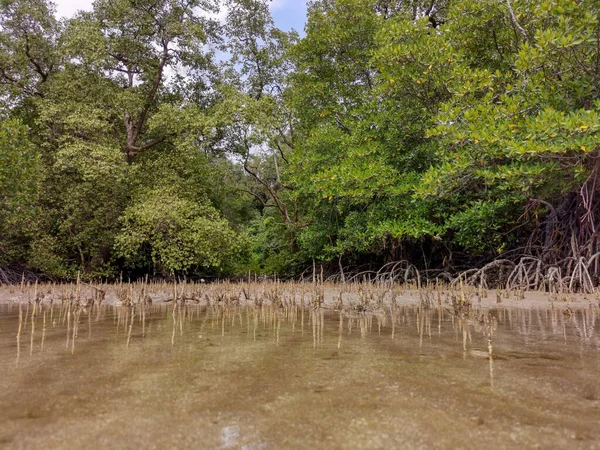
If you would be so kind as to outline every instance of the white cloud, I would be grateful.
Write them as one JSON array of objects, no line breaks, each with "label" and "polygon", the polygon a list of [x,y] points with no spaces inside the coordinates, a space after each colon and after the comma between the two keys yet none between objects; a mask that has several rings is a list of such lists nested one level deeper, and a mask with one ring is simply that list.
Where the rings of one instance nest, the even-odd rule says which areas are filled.
[{"label": "white cloud", "polygon": [[69,18],[71,17],[80,10],[91,10],[92,6],[92,0],[53,0],[57,8],[57,16],[60,18],[64,17]]},{"label": "white cloud", "polygon": [[[206,16],[211,18],[216,19],[222,23],[226,20],[229,9],[226,4],[221,4],[218,14],[205,14]],[[269,7],[271,11],[272,11],[284,8],[290,3],[290,0],[271,0]],[[301,0],[303,3],[306,0]],[[299,0],[291,0],[294,1],[299,1]]]},{"label": "white cloud", "polygon": [[[57,8],[57,16],[60,18],[64,17],[69,18],[76,14],[79,10],[83,10],[87,11],[91,10],[93,0],[53,0]],[[270,7],[271,11],[283,9],[293,9],[299,3],[303,5],[306,3],[306,0],[271,0]],[[208,15],[223,21],[227,14],[227,9],[223,4],[219,13],[215,15]]]}]

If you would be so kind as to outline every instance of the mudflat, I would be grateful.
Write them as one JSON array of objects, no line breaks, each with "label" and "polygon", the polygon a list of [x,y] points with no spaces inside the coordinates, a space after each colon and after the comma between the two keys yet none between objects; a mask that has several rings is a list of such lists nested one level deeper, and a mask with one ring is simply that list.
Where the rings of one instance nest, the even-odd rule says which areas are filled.
[{"label": "mudflat", "polygon": [[393,305],[418,306],[425,300],[432,306],[452,307],[453,300],[461,296],[475,307],[488,308],[555,308],[564,310],[600,308],[600,292],[593,294],[571,293],[551,293],[539,291],[510,291],[495,289],[483,290],[470,286],[433,286],[429,289],[416,289],[414,285],[367,285],[360,283],[326,283],[317,285],[293,282],[287,283],[234,283],[224,282],[207,284],[197,283],[170,283],[78,284],[41,284],[37,286],[0,286],[0,305],[16,305],[37,302],[45,304],[63,304],[76,301],[82,304],[98,303],[99,292],[102,292],[102,305],[115,305],[144,303],[161,304],[184,303],[207,306],[220,303],[233,303],[252,305],[282,301],[308,306],[316,304],[327,309],[348,308],[366,304],[367,309]]}]

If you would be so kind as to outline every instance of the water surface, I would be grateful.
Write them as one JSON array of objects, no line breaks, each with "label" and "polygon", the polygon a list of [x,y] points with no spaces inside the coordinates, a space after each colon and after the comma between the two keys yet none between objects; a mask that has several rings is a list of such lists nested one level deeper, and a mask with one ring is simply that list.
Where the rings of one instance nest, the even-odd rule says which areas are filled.
[{"label": "water surface", "polygon": [[597,309],[590,308],[567,313],[553,309],[506,309],[475,311],[470,318],[457,317],[444,308],[421,311],[417,308],[401,307],[368,313],[244,307],[151,306],[130,308],[108,307],[88,309],[0,305],[0,446],[7,448],[235,448],[250,449],[313,448],[600,448],[600,344]]}]

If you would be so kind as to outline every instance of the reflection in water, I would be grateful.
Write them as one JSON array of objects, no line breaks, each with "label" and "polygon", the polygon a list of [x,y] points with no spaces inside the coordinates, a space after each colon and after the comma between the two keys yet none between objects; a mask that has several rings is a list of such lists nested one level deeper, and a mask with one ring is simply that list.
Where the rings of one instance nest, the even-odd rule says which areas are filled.
[{"label": "reflection in water", "polygon": [[[441,306],[429,307],[387,306],[364,313],[351,308],[305,308],[301,304],[242,306],[236,304],[107,306],[83,307],[67,302],[62,306],[36,304],[14,307],[0,306],[0,347],[14,349],[8,365],[0,359],[0,394],[7,407],[0,412],[0,441],[19,447],[38,447],[44,434],[54,435],[59,428],[91,440],[98,433],[111,445],[134,448],[141,443],[114,432],[107,437],[108,424],[124,420],[141,429],[159,446],[195,447],[181,440],[195,434],[208,448],[300,448],[308,446],[344,447],[351,437],[354,447],[387,447],[409,442],[412,446],[477,447],[489,440],[524,446],[566,446],[586,448],[600,444],[594,424],[600,405],[596,379],[600,363],[600,336],[597,332],[598,308],[564,312],[556,309],[476,309],[463,316]],[[21,355],[21,338],[29,332],[29,357]],[[59,440],[49,447],[78,447],[76,440],[67,445]],[[41,413],[45,421],[22,419]],[[428,424],[435,422],[442,433],[433,433]],[[153,426],[161,424],[165,430],[161,435]],[[471,436],[473,444],[465,444],[464,436]]]},{"label": "reflection in water", "polygon": [[[166,326],[171,330],[169,335],[172,348],[188,333],[198,335],[200,339],[206,339],[217,330],[220,337],[241,332],[253,340],[271,334],[277,346],[285,333],[296,334],[296,323],[300,324],[300,337],[304,337],[305,311],[312,331],[312,347],[316,348],[325,344],[325,324],[336,322],[336,349],[342,349],[343,335],[365,338],[372,334],[375,321],[377,337],[388,334],[391,340],[395,340],[398,332],[410,336],[413,324],[417,334],[419,351],[423,351],[425,339],[433,346],[436,339],[448,343],[457,331],[461,336],[462,359],[489,359],[490,386],[494,384],[494,335],[499,326],[503,333],[509,333],[514,343],[516,337],[525,348],[550,340],[555,343],[560,339],[564,345],[578,340],[583,347],[598,348],[600,337],[595,332],[598,315],[597,309],[583,309],[574,313],[551,309],[539,310],[523,309],[475,310],[470,317],[458,316],[440,306],[434,309],[395,306],[366,313],[343,308],[337,311],[320,308],[306,310],[300,306],[276,307],[264,305],[257,307],[175,305],[171,307],[144,305],[125,307],[110,306],[90,308],[81,308],[68,303],[57,310],[59,321],[54,320],[55,308],[52,304],[49,312],[53,336],[64,326],[66,334],[65,347],[74,355],[83,319],[87,328],[87,340],[93,340],[93,322],[102,324],[98,332],[106,334],[111,332],[105,325],[112,322],[115,337],[123,335],[125,348],[129,348],[132,340],[150,338],[153,328],[159,330]],[[20,359],[21,337],[29,322],[30,332],[29,356],[33,357],[36,325],[40,320],[42,329],[40,351],[44,351],[47,332],[47,311],[37,304],[27,305],[24,318],[22,305],[18,305],[18,317],[16,337],[17,367]],[[437,323],[437,334],[432,336],[432,323]],[[7,314],[13,313],[10,308],[4,307]]]},{"label": "reflection in water", "polygon": [[19,304],[19,316],[18,329],[16,338],[17,342],[17,351],[16,366],[20,365],[19,364],[20,356],[20,340],[22,328],[23,321],[22,306],[23,305]]},{"label": "reflection in water", "polygon": [[[235,330],[240,330],[255,340],[259,329],[272,335],[276,343],[282,333],[296,333],[297,324],[303,337],[306,323],[305,312],[312,331],[313,344],[322,344],[326,336],[325,329],[328,323],[335,324],[336,336],[341,340],[342,330],[347,329],[345,335],[366,338],[371,334],[381,336],[388,334],[392,340],[399,333],[411,334],[411,328],[416,331],[419,346],[423,347],[425,340],[433,341],[436,337],[446,339],[458,331],[462,337],[461,345],[463,352],[479,337],[483,338],[485,345],[492,341],[497,330],[517,336],[525,344],[555,340],[560,337],[563,343],[578,341],[593,348],[598,345],[599,337],[595,332],[598,319],[598,310],[590,308],[568,314],[557,309],[537,310],[514,309],[486,310],[475,310],[471,316],[461,317],[442,307],[423,309],[403,306],[363,313],[346,310],[329,310],[322,307],[306,311],[299,308],[280,308],[264,305],[259,307],[175,305],[170,307],[157,305],[128,307],[109,306],[89,308],[77,308],[68,304],[63,307],[49,307],[49,311],[38,305],[33,305],[31,311],[28,304],[23,318],[23,307],[3,307],[2,314],[9,316],[17,311],[18,319],[15,323],[18,337],[30,326],[30,339],[35,341],[36,327],[42,326],[42,336],[46,330],[46,322],[48,317],[54,330],[64,327],[69,349],[73,338],[79,339],[80,328],[85,325],[87,338],[92,339],[93,323],[114,323],[114,335],[121,335],[124,330],[124,344],[136,337],[145,338],[151,325],[157,326],[157,322],[164,322],[172,332],[171,337],[181,336],[199,326],[203,331],[209,323],[209,329],[223,337]],[[437,334],[432,333],[432,323],[437,323]],[[55,320],[54,314],[59,314],[59,320]],[[107,332],[104,325],[101,332]]]}]

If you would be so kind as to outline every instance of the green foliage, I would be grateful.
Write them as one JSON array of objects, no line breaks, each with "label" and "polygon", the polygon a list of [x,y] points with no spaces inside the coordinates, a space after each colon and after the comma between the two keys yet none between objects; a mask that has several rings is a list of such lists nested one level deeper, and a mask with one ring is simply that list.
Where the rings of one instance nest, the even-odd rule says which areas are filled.
[{"label": "green foliage", "polygon": [[44,85],[48,80],[57,63],[57,52],[55,38],[60,26],[54,15],[54,6],[43,0],[0,0],[0,96],[6,101],[3,108],[21,106],[32,97],[42,97],[44,93]]},{"label": "green foliage", "polygon": [[[598,126],[597,101],[599,84],[590,70],[597,65],[595,44],[599,35],[597,7],[589,3],[587,7],[572,1],[538,2],[530,8],[525,3],[515,2],[516,11],[529,11],[518,16],[528,40],[510,33],[511,20],[506,9],[491,5],[488,12],[499,20],[488,21],[489,29],[482,29],[480,21],[473,13],[485,7],[477,2],[458,2],[451,14],[447,39],[453,47],[455,63],[448,69],[452,96],[441,105],[435,119],[437,126],[430,128],[428,135],[439,142],[441,164],[431,168],[425,175],[418,191],[418,198],[431,197],[450,201],[461,197],[466,200],[449,222],[451,228],[462,228],[456,239],[465,247],[482,250],[487,242],[493,246],[505,238],[501,235],[508,227],[515,226],[527,199],[536,198],[554,202],[578,187],[592,169],[587,163],[598,145]],[[487,226],[473,229],[482,239],[465,238],[466,230],[487,222]],[[473,40],[487,48],[487,59],[475,58],[473,52],[482,53],[482,47],[474,47]],[[555,14],[558,7],[562,12],[559,18]]]},{"label": "green foliage", "polygon": [[116,240],[117,251],[128,260],[136,263],[139,258],[144,256],[145,249],[150,252],[153,263],[158,264],[168,273],[186,272],[195,267],[220,270],[231,258],[240,254],[243,246],[235,232],[230,228],[226,220],[220,218],[216,210],[208,204],[199,204],[181,197],[173,190],[167,187],[149,192],[142,198],[126,210],[122,218],[123,228]]},{"label": "green foliage", "polygon": [[17,208],[30,197],[34,195],[36,186],[35,181],[39,167],[38,155],[28,137],[28,129],[18,119],[5,119],[0,122],[0,164],[0,193],[1,211],[6,212]]},{"label": "green foliage", "polygon": [[[426,258],[452,265],[452,255],[481,260],[524,245],[542,245],[562,259],[580,247],[599,252],[600,161],[600,8],[594,0],[497,0],[316,0],[309,3],[305,37],[276,28],[266,0],[98,0],[91,11],[59,23],[47,1],[0,0],[0,204],[0,265],[22,263],[56,277],[70,277],[82,270],[86,276],[115,276],[120,270],[232,274],[249,271],[294,275],[313,262]],[[225,2],[229,9],[223,24],[210,19]],[[548,226],[549,213],[563,224]]]},{"label": "green foliage", "polygon": [[[315,1],[310,7],[306,37],[293,49],[297,71],[293,76],[294,99],[301,127],[291,169],[297,196],[309,207],[310,224],[299,238],[308,256],[331,259],[340,254],[357,252],[381,254],[417,240],[435,239],[476,254],[493,255],[516,237],[509,230],[520,228],[526,203],[533,198],[555,203],[595,175],[594,161],[598,145],[598,113],[597,42],[600,35],[598,7],[594,2],[548,1],[506,3],[489,1],[417,2],[390,7],[366,0]],[[509,7],[516,11],[513,19]]]},{"label": "green foliage", "polygon": [[293,51],[298,70],[294,75],[293,96],[300,119],[301,135],[296,152],[292,156],[292,176],[298,197],[309,206],[310,225],[299,239],[310,257],[330,259],[337,255],[356,252],[381,253],[389,240],[417,239],[439,233],[437,223],[425,203],[417,204],[411,200],[421,173],[433,163],[436,147],[426,137],[436,107],[448,94],[443,77],[447,65],[446,49],[426,18],[415,22],[412,7],[393,7],[380,2],[340,0],[333,2],[315,2],[310,9],[306,37]]},{"label": "green foliage", "polygon": [[249,236],[251,240],[250,260],[246,267],[246,271],[257,273],[273,274],[277,274],[281,276],[293,276],[303,269],[304,260],[302,255],[294,251],[290,244],[290,231],[278,218],[274,213],[266,212],[264,216],[259,216],[250,222],[248,229]]},{"label": "green foliage", "polygon": [[39,156],[28,137],[28,129],[18,119],[5,119],[0,122],[0,264],[6,264],[23,258],[27,253],[27,238],[32,232],[31,222],[35,216],[35,202],[38,190],[39,162]]},{"label": "green foliage", "polygon": [[[29,196],[37,211],[27,231],[22,227],[17,233],[24,249],[18,256],[5,257],[4,264],[26,261],[31,267],[58,277],[69,277],[82,270],[88,276],[109,276],[118,274],[124,247],[129,249],[128,261],[140,261],[139,271],[148,268],[144,247],[152,249],[151,256],[168,271],[187,270],[192,266],[223,271],[236,269],[244,239],[243,223],[252,215],[246,197],[235,188],[241,177],[239,167],[219,154],[224,128],[232,123],[217,90],[220,75],[206,44],[218,42],[219,26],[205,17],[216,12],[216,3],[211,0],[97,1],[92,11],[83,13],[61,25],[53,19],[51,6],[43,1],[6,0],[0,4],[0,77],[7,108],[30,126],[32,148],[37,149],[41,163],[35,183],[29,180],[31,187],[42,186],[38,196]],[[161,207],[161,215],[174,224],[165,235],[151,230],[144,212],[153,205]],[[179,195],[172,208],[155,194],[165,187]],[[134,223],[142,227],[140,242],[122,238]],[[164,243],[173,237],[183,242],[169,250]],[[222,254],[216,255],[214,244],[223,246]],[[131,254],[132,247],[142,251],[138,258]],[[197,242],[206,249],[189,249]],[[217,207],[228,220],[223,219],[213,207]],[[240,249],[231,250],[234,239]],[[188,234],[179,228],[192,227]]]}]

